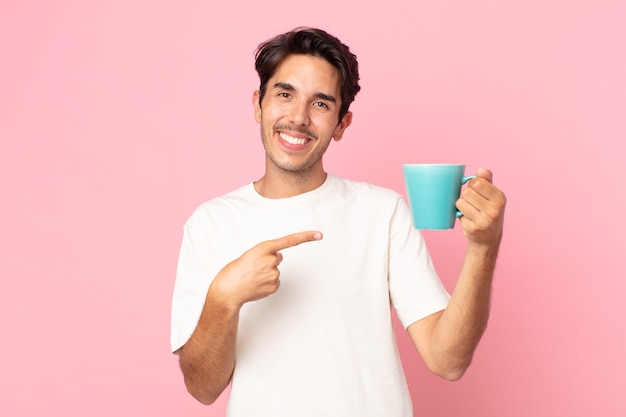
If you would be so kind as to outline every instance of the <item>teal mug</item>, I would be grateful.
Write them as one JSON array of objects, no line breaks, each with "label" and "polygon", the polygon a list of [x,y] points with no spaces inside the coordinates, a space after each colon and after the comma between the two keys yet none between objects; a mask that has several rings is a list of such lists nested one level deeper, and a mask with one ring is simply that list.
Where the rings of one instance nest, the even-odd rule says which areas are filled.
[{"label": "teal mug", "polygon": [[460,195],[461,186],[476,176],[464,176],[465,165],[461,164],[403,164],[403,170],[407,197],[413,220],[413,224],[416,229],[450,229],[454,227],[456,218],[461,217],[462,213],[457,210],[455,204]]}]

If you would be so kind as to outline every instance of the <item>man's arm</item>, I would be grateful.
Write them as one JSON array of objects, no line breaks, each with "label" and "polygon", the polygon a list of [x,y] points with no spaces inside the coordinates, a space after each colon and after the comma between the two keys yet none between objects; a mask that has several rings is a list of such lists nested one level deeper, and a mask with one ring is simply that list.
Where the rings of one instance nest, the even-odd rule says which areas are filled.
[{"label": "man's arm", "polygon": [[464,215],[460,219],[464,232],[468,239],[468,244],[462,268],[452,296],[446,309],[411,324],[407,329],[412,340],[420,354],[431,371],[449,380],[458,380],[470,365],[473,355],[487,324],[490,309],[491,285],[501,238],[506,198],[502,192],[492,185],[492,173],[482,168],[477,174],[478,178],[471,181],[457,202],[457,206]]},{"label": "man's arm", "polygon": [[176,352],[180,355],[180,363],[188,391],[199,401],[204,404],[213,404],[229,383],[234,369],[237,333],[240,309],[246,302],[258,300],[272,294],[278,290],[280,284],[278,267],[284,256],[278,251],[309,241],[322,239],[322,233],[315,231],[297,233],[273,240],[263,242],[246,251],[242,256],[225,266],[218,274],[209,287],[202,312],[194,333],[183,347]]},{"label": "man's arm", "polygon": [[219,396],[229,383],[234,369],[235,357],[235,351],[239,313],[239,308],[226,306],[214,296],[213,284],[208,291],[204,307],[194,333],[184,346],[176,352],[180,357],[180,365],[183,372],[186,387],[190,394],[200,402],[204,404],[212,404]]}]

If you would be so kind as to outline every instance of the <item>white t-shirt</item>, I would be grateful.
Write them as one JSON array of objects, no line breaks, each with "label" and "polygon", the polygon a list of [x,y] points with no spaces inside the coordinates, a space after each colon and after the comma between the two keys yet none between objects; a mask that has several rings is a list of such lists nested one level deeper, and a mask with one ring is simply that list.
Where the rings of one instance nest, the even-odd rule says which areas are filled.
[{"label": "white t-shirt", "polygon": [[203,204],[191,215],[185,226],[173,298],[171,344],[172,352],[184,345],[195,329],[211,281],[224,266],[258,243],[304,230],[320,230],[324,238],[283,250],[279,290],[265,299],[245,304],[240,313],[235,366],[229,400],[228,417],[284,417],[329,416],[336,417],[412,417],[412,406],[393,332],[391,305],[405,328],[414,322],[446,307],[449,297],[437,275],[420,232],[412,227],[410,214],[402,196],[394,191],[329,175],[324,184],[316,190],[290,198],[270,200],[259,195],[251,184]]}]

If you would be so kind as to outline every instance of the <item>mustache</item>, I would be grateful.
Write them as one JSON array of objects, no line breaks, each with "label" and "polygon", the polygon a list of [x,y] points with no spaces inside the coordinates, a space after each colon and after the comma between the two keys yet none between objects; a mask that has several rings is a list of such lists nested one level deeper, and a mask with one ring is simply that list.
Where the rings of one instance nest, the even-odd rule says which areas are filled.
[{"label": "mustache", "polygon": [[318,139],[317,135],[313,132],[309,130],[302,126],[290,125],[277,125],[274,127],[274,131],[284,130],[289,131],[300,133],[305,135],[316,140]]}]

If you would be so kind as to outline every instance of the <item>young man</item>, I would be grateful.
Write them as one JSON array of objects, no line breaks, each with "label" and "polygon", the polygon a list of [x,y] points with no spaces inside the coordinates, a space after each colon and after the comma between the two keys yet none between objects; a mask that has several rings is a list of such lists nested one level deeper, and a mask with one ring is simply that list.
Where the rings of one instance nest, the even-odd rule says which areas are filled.
[{"label": "young man", "polygon": [[228,416],[334,416],[365,416],[412,417],[411,403],[393,333],[392,306],[426,364],[435,373],[451,381],[460,378],[469,365],[488,318],[492,275],[501,238],[505,203],[505,195],[492,184],[489,170],[479,170],[456,204],[464,214],[460,221],[468,241],[464,264],[452,296],[445,291],[435,271],[420,232],[412,227],[409,211],[401,195],[393,191],[368,184],[347,180],[325,173],[322,158],[331,140],[340,140],[353,119],[348,107],[359,90],[357,58],[339,40],[322,30],[299,28],[261,44],[255,57],[261,84],[253,96],[255,119],[259,123],[267,161],[263,178],[200,206],[185,224],[172,309],[172,350],[179,354],[187,390],[201,402],[211,404],[231,382]]}]

